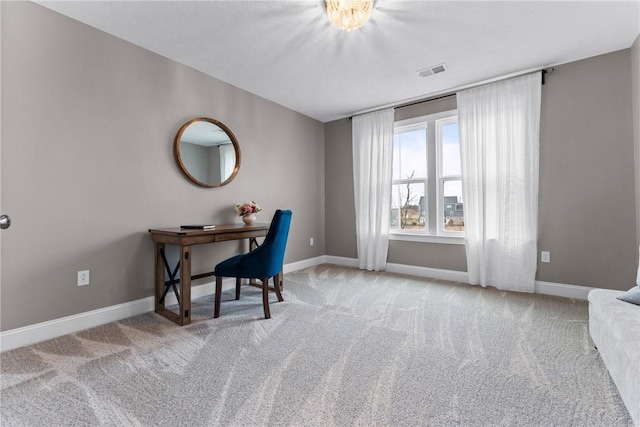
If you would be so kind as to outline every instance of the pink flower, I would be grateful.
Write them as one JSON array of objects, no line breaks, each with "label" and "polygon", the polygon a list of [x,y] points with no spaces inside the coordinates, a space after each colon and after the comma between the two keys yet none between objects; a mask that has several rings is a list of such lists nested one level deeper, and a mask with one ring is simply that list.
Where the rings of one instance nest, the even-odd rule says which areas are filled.
[{"label": "pink flower", "polygon": [[261,211],[262,210],[259,206],[255,201],[250,201],[252,202],[245,202],[242,204],[236,205],[236,213],[240,216],[245,216],[253,214]]}]

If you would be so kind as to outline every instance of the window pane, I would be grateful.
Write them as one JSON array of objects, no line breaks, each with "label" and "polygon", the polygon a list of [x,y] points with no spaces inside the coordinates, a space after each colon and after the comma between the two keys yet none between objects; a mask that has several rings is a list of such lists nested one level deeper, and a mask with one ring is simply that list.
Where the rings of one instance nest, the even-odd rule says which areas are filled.
[{"label": "window pane", "polygon": [[458,127],[458,123],[451,123],[449,124],[445,124],[441,126],[442,146],[442,176],[461,175],[460,151]]},{"label": "window pane", "polygon": [[398,185],[392,185],[391,194],[391,201],[390,224],[390,229],[400,229],[400,196],[399,189]]},{"label": "window pane", "polygon": [[400,134],[395,134],[393,142],[392,161],[392,180],[396,180],[400,179],[400,138]]},{"label": "window pane", "polygon": [[394,180],[400,179],[421,178],[425,178],[427,173],[426,169],[427,137],[426,129],[419,129],[395,134],[394,137],[392,176]]},{"label": "window pane", "polygon": [[412,183],[410,184],[394,184],[392,187],[392,200],[391,209],[390,228],[395,229],[425,230],[427,208],[425,194],[425,183]]},{"label": "window pane", "polygon": [[445,231],[464,231],[464,213],[462,195],[462,185],[461,180],[448,180],[443,183],[443,205],[444,213],[443,217],[444,221],[443,227]]}]

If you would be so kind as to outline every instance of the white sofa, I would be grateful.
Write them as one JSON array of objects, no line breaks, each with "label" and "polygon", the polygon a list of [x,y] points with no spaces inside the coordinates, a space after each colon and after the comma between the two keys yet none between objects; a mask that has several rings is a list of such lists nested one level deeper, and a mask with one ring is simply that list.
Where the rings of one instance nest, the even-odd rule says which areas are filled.
[{"label": "white sofa", "polygon": [[603,360],[636,426],[640,426],[640,306],[616,299],[616,297],[625,293],[620,291],[601,289],[595,289],[590,291],[588,295],[589,307],[589,333]]}]

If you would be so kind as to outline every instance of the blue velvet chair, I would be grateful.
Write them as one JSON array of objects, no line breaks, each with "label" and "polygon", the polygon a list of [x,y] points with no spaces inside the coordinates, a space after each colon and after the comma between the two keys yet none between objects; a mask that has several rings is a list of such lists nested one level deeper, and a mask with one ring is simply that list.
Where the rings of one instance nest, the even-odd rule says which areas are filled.
[{"label": "blue velvet chair", "polygon": [[228,259],[216,265],[214,272],[216,279],[216,286],[214,308],[214,319],[220,316],[220,310],[222,283],[222,277],[236,277],[236,301],[240,296],[241,279],[257,279],[262,281],[262,287],[264,314],[266,319],[270,319],[269,300],[269,278],[273,278],[275,292],[279,302],[284,300],[281,294],[281,275],[292,213],[290,210],[277,210],[273,218],[268,232],[263,244],[246,254],[238,255]]}]

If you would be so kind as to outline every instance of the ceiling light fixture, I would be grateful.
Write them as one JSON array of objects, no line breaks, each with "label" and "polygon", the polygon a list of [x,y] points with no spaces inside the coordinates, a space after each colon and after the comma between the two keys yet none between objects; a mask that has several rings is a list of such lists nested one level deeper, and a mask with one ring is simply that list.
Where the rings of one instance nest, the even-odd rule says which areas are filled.
[{"label": "ceiling light fixture", "polygon": [[373,8],[374,0],[326,0],[327,15],[330,22],[336,27],[342,30],[349,31],[362,27],[369,19]]}]

